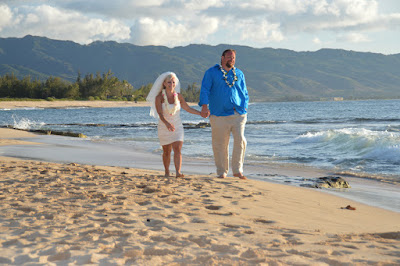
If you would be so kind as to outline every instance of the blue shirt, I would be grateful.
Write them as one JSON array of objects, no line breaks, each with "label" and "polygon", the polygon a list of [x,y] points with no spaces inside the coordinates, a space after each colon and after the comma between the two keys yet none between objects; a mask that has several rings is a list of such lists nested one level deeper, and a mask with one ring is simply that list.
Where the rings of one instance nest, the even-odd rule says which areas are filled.
[{"label": "blue shirt", "polygon": [[[225,81],[223,73],[220,69],[220,65],[217,64],[206,71],[202,81],[200,96],[199,107],[205,104],[209,104],[210,115],[221,116],[226,116],[233,115],[235,110],[240,114],[246,114],[248,106],[249,98],[244,75],[242,71],[235,67],[235,69],[237,80],[231,88]],[[227,74],[227,80],[229,84],[233,84],[234,76],[232,69]]]}]

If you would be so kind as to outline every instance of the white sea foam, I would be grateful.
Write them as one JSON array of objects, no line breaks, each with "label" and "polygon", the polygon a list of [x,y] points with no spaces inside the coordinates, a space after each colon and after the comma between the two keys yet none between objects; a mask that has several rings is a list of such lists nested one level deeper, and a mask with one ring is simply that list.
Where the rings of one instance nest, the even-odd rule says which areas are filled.
[{"label": "white sea foam", "polygon": [[329,136],[329,131],[322,131],[318,132],[307,132],[307,133],[297,137],[294,141],[296,143],[316,143],[325,141]]},{"label": "white sea foam", "polygon": [[14,121],[13,123],[13,127],[19,129],[27,130],[32,129],[37,129],[41,127],[46,124],[43,122],[39,122],[30,120],[26,118],[19,118],[13,115],[12,117]]},{"label": "white sea foam", "polygon": [[44,110],[44,108],[36,107],[15,107],[17,108],[7,109],[0,109],[1,110],[12,110],[16,111],[21,110]]},{"label": "white sea foam", "polygon": [[384,140],[389,141],[400,142],[400,136],[397,132],[379,131],[375,131],[362,128],[347,128],[343,129],[339,129],[322,131],[314,132],[308,132],[302,135],[298,136],[295,140],[295,142],[316,142],[336,140],[340,140],[365,141],[365,140],[372,141],[377,141]]},{"label": "white sea foam", "polygon": [[350,151],[355,152],[364,158],[375,159],[389,159],[392,161],[393,157],[397,157],[393,160],[399,161],[400,156],[400,134],[396,132],[381,131],[377,131],[361,128],[343,128],[345,129],[325,130],[326,131],[310,132],[299,136],[293,141],[299,143],[322,143],[326,144],[334,149],[344,151]]}]

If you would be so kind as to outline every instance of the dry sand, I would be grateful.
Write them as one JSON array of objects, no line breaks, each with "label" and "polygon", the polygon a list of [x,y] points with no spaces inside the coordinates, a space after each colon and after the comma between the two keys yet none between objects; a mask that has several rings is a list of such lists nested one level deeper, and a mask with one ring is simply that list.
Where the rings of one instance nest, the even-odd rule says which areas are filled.
[{"label": "dry sand", "polygon": [[[393,212],[365,205],[315,190],[252,180],[243,181],[236,178],[218,179],[208,175],[191,175],[181,179],[163,177],[161,172],[140,169],[40,162],[0,157],[0,264],[5,265],[65,265],[87,264],[120,265],[128,264],[141,265],[374,265],[400,265],[400,213]],[[14,145],[32,133],[0,128],[0,137],[3,145]],[[349,205],[357,210],[343,208]]]},{"label": "dry sand", "polygon": [[130,107],[149,106],[148,102],[137,102],[137,103],[130,101],[47,101],[43,100],[41,101],[0,101],[0,109],[5,109],[28,108],[60,108],[83,107],[91,107],[95,108],[108,107]]}]

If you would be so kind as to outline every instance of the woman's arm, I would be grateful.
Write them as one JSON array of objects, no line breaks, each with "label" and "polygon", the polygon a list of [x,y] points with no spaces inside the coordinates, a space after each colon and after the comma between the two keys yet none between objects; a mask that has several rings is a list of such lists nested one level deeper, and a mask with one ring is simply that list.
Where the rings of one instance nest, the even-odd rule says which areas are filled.
[{"label": "woman's arm", "polygon": [[201,115],[201,112],[195,109],[190,107],[185,100],[183,96],[179,93],[178,95],[178,99],[179,98],[182,109],[183,109],[188,112],[193,114],[200,115]]},{"label": "woman's arm", "polygon": [[163,114],[162,106],[163,98],[161,94],[159,94],[156,98],[156,109],[160,119],[166,126],[169,131],[174,131],[175,129],[174,125],[173,125],[166,120]]}]

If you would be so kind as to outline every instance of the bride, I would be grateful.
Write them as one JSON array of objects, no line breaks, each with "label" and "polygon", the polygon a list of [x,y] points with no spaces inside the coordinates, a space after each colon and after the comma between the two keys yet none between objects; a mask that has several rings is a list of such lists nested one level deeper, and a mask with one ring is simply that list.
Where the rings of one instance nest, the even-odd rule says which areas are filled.
[{"label": "bride", "polygon": [[181,108],[190,113],[200,115],[200,111],[190,107],[180,93],[180,83],[175,73],[171,72],[165,72],[158,77],[154,83],[146,99],[147,101],[151,103],[150,115],[158,119],[158,135],[160,143],[163,149],[162,159],[165,170],[165,176],[170,176],[169,167],[171,159],[171,152],[173,149],[174,155],[174,162],[176,173],[176,177],[185,177],[181,172],[182,158],[181,151],[184,139],[184,132],[182,122],[180,116],[180,110]]}]

